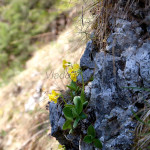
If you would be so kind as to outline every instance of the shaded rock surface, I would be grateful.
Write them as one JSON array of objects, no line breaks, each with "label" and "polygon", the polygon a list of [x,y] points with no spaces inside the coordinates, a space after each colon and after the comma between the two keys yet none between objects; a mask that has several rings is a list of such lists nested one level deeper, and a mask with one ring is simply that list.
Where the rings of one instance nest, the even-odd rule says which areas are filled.
[{"label": "shaded rock surface", "polygon": [[[129,87],[143,87],[150,88],[150,41],[148,37],[146,40],[141,38],[141,35],[149,28],[149,24],[145,22],[145,30],[138,21],[129,21],[120,17],[115,21],[111,17],[110,22],[111,26],[113,29],[109,36],[107,40],[106,52],[102,51],[95,51],[94,45],[92,41],[88,42],[85,52],[82,57],[80,63],[81,68],[84,70],[83,73],[84,81],[87,83],[85,87],[85,93],[89,101],[89,105],[90,113],[93,109],[93,111],[95,118],[94,122],[89,118],[83,121],[81,125],[84,129],[74,135],[69,135],[66,131],[62,131],[62,126],[65,121],[63,115],[61,106],[51,103],[50,104],[50,118],[52,130],[52,135],[58,139],[60,143],[66,145],[67,149],[86,150],[90,150],[97,149],[92,145],[84,144],[82,135],[86,134],[86,131],[88,124],[93,123],[96,131],[97,137],[102,142],[103,146],[102,150],[131,150],[133,145],[134,137],[134,133],[136,125],[136,120],[132,119],[133,117],[133,111],[136,112],[142,107],[141,102],[145,99],[150,95],[139,90],[135,88],[126,88]],[[146,15],[150,13],[148,12],[142,15],[146,18]],[[120,1],[121,4],[126,3],[126,1]],[[78,77],[78,81],[81,82],[81,77]],[[94,76],[93,80],[90,80],[91,76]],[[137,5],[135,9],[140,8]],[[133,14],[138,16],[138,11],[137,14]]]}]

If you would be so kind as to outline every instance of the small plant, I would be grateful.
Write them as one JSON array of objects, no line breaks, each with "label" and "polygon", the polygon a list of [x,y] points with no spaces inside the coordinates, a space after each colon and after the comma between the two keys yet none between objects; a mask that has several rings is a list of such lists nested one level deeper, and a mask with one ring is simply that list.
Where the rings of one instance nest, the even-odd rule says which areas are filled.
[{"label": "small plant", "polygon": [[[67,68],[68,75],[69,74],[72,81],[71,81],[70,85],[66,86],[72,91],[70,93],[72,97],[73,103],[75,104],[71,105],[66,104],[63,110],[66,121],[63,126],[63,130],[65,130],[70,129],[70,133],[74,132],[73,131],[77,126],[80,120],[85,119],[87,117],[85,113],[84,114],[83,109],[87,106],[88,102],[88,101],[85,100],[84,85],[83,77],[82,72],[78,64],[76,64],[72,65],[71,63],[66,61],[67,60],[63,60],[63,67],[66,71]],[[77,87],[76,80],[77,82],[77,77],[80,73],[82,77],[82,90],[78,85]],[[81,92],[81,94],[80,96],[76,96],[80,93],[78,92]]]},{"label": "small plant", "polygon": [[87,134],[84,138],[83,140],[85,143],[92,144],[93,143],[96,148],[100,148],[101,149],[102,148],[102,144],[99,139],[96,138],[96,133],[94,127],[91,125],[88,127]]},{"label": "small plant", "polygon": [[[64,98],[63,99],[63,95],[56,93],[53,89],[52,94],[49,94],[49,99],[55,103],[57,103],[57,101],[58,97],[62,97],[62,98],[65,103],[63,110],[64,115],[66,119],[66,120],[63,126],[63,130],[70,130],[69,133],[73,133],[74,129],[77,128],[78,125],[80,121],[87,118],[87,116],[84,112],[84,110],[88,104],[88,101],[86,101],[84,90],[84,83],[82,71],[78,64],[73,64],[73,65],[65,60],[63,60],[63,66],[64,70],[67,70],[68,74],[69,74],[71,79],[71,83],[68,85],[67,86],[70,90],[70,94],[72,98],[71,104],[67,104]],[[92,125],[88,127],[88,132],[87,136],[84,137],[84,141],[87,143],[94,143],[95,147],[99,148],[103,148],[101,143],[98,139],[94,138],[96,137],[96,134],[93,126]],[[77,85],[76,80],[77,82],[77,76],[80,74],[82,78],[82,88]],[[72,103],[73,100],[73,105]]]},{"label": "small plant", "polygon": [[[63,68],[67,71],[70,76],[71,80],[71,83],[68,85],[66,86],[72,91],[70,92],[73,102],[73,104],[67,104],[65,100],[61,94],[57,93],[53,90],[52,89],[52,93],[48,95],[51,102],[57,103],[57,99],[60,97],[62,97],[62,98],[65,103],[65,105],[63,109],[63,112],[66,119],[66,121],[63,126],[63,130],[65,130],[70,129],[70,133],[74,132],[73,131],[77,126],[80,120],[85,119],[87,117],[83,110],[88,104],[88,100],[87,102],[85,98],[84,87],[84,82],[83,78],[82,71],[79,66],[78,64],[73,64],[73,65],[65,60],[63,60]],[[77,82],[77,77],[80,73],[81,74],[82,80],[82,90],[78,85],[77,87],[76,80]],[[80,96],[77,95],[81,92]]]},{"label": "small plant", "polygon": [[83,103],[82,104],[81,97],[79,96],[75,96],[73,100],[74,104],[75,105],[70,105],[66,104],[63,110],[65,118],[66,118],[66,121],[63,126],[63,130],[65,130],[70,129],[70,133],[72,133],[74,128],[76,128],[80,120],[85,119],[87,117],[85,113],[84,114],[83,109],[88,103],[87,101]]}]

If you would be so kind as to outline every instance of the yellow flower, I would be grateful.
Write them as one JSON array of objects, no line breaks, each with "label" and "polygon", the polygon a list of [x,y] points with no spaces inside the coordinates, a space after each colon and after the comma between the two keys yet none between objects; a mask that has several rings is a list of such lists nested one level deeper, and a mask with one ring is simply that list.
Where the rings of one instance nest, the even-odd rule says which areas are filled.
[{"label": "yellow flower", "polygon": [[73,71],[72,67],[69,67],[68,72],[70,75]]},{"label": "yellow flower", "polygon": [[73,71],[78,71],[80,68],[81,67],[77,64],[74,64],[73,67]]},{"label": "yellow flower", "polygon": [[52,103],[52,101],[55,103],[57,103],[57,101],[55,97],[55,96],[48,94],[49,98],[49,99]]},{"label": "yellow flower", "polygon": [[59,98],[59,93],[57,93],[53,90],[52,89],[52,94],[48,94],[49,98],[49,100],[55,102],[53,103],[57,103],[57,99]]},{"label": "yellow flower", "polygon": [[[74,66],[70,65],[67,66],[69,66],[68,69],[68,73],[70,76],[72,81],[73,80],[75,83],[77,81],[77,77],[79,73],[78,70],[79,72],[80,66],[77,64],[72,65]],[[65,64],[65,61],[64,62]]]},{"label": "yellow flower", "polygon": [[65,70],[68,65],[68,62],[65,60],[63,60],[63,67]]},{"label": "yellow flower", "polygon": [[77,78],[78,74],[76,73],[71,73],[71,81],[72,79],[75,83],[77,80]]},{"label": "yellow flower", "polygon": [[58,93],[56,93],[55,90],[52,90],[52,95],[57,96],[60,94]]}]

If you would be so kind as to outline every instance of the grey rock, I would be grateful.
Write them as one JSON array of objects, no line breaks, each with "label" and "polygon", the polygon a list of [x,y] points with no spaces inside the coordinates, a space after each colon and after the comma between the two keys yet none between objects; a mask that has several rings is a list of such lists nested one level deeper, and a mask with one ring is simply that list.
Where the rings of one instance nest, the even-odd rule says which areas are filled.
[{"label": "grey rock", "polygon": [[58,111],[60,110],[57,109],[57,104],[51,103],[49,105],[50,114],[50,118],[51,122],[50,121],[52,129],[51,130],[51,135],[54,136],[55,134],[55,132],[56,134],[59,127],[58,125],[59,117],[59,113],[62,113]]},{"label": "grey rock", "polygon": [[[54,136],[69,149],[92,150],[96,149],[93,145],[89,145],[83,142],[83,138],[87,133],[87,128],[92,123],[96,131],[97,138],[101,140],[103,144],[102,150],[131,150],[133,145],[135,129],[138,121],[133,120],[133,112],[131,111],[138,112],[143,106],[144,100],[148,99],[148,104],[150,100],[149,99],[150,95],[149,92],[141,90],[135,87],[143,87],[150,88],[150,41],[148,38],[144,40],[141,36],[147,28],[148,33],[149,31],[149,26],[147,23],[144,30],[136,20],[130,21],[121,17],[115,18],[112,15],[109,20],[111,32],[107,39],[106,51],[100,50],[101,51],[96,51],[92,42],[93,41],[89,41],[80,62],[80,65],[83,70],[83,76],[85,84],[85,93],[88,100],[89,98],[89,104],[85,111],[88,117],[80,122],[80,127],[76,130],[75,134],[70,135],[67,131],[62,131],[62,126],[65,120],[61,108],[55,104],[50,104],[50,117],[52,129],[52,135]],[[137,16],[143,14],[146,19],[146,13],[141,14],[141,10],[139,9],[139,5],[136,1],[130,6],[129,10],[133,9],[134,10],[133,14]],[[120,0],[119,2],[121,7],[125,6],[128,0]],[[79,76],[78,80],[81,84],[81,76]],[[89,81],[92,75],[94,80]]]},{"label": "grey rock", "polygon": [[137,27],[136,30],[136,34],[139,35],[140,35],[143,31],[141,27]]},{"label": "grey rock", "polygon": [[91,94],[92,82],[89,82],[87,86],[85,86],[85,94],[87,98],[90,98]]},{"label": "grey rock", "polygon": [[[85,69],[87,70],[83,71],[83,79],[85,84],[92,79],[93,74],[94,76],[94,71],[89,69]],[[79,83],[82,83],[82,78],[80,74],[77,79]]]},{"label": "grey rock", "polygon": [[92,144],[87,144],[82,140],[80,140],[79,149],[80,150],[94,150],[94,148]]},{"label": "grey rock", "polygon": [[80,60],[80,67],[84,69],[90,68],[88,69],[94,69],[94,65],[95,67],[94,62],[92,59],[93,55],[92,57],[92,51],[94,50],[94,46],[92,42],[93,41],[89,41],[87,44],[85,51],[83,55]]},{"label": "grey rock", "polygon": [[66,136],[66,139],[71,142],[75,149],[78,149],[79,148],[79,144],[80,136],[77,135],[77,136],[69,134]]},{"label": "grey rock", "polygon": [[150,87],[150,44],[148,43],[144,43],[141,48],[138,49],[138,54],[137,52],[136,56],[139,62],[140,68],[140,74],[142,78],[143,82],[145,86],[146,87]]},{"label": "grey rock", "polygon": [[124,76],[127,81],[129,86],[134,87],[138,86],[139,88],[141,81],[142,83],[141,78],[139,72],[140,71],[140,67],[136,59],[133,59],[136,57],[132,57],[126,61],[126,65],[124,71]]},{"label": "grey rock", "polygon": [[[114,30],[115,32],[110,34],[110,35],[107,40],[107,44],[106,51],[111,54],[114,53],[116,57],[117,56],[120,56],[123,51],[124,51],[131,46],[136,45],[137,42],[138,44],[138,38],[142,31],[143,30],[139,27],[135,28],[137,29],[132,28],[132,25],[133,23],[126,20],[121,19],[117,19],[116,22]],[[134,24],[139,24],[136,22],[134,22]]]},{"label": "grey rock", "polygon": [[150,35],[150,26],[148,26],[147,29],[148,34]]},{"label": "grey rock", "polygon": [[[144,86],[149,87],[149,70],[148,72],[150,58],[149,53],[150,47],[148,42],[142,45],[141,48],[137,48],[134,38],[129,46],[124,48],[120,55],[112,56],[112,53],[104,54],[104,52],[100,52],[96,54],[96,56],[94,60],[96,65],[94,73],[94,80],[92,83],[90,103],[90,106],[95,108],[96,117],[96,121],[94,125],[98,137],[102,138],[104,144],[103,150],[108,150],[112,149],[125,150],[131,149],[131,145],[133,144],[134,134],[130,131],[134,131],[136,126],[136,122],[131,119],[133,114],[132,113],[132,108],[135,112],[138,110],[132,103],[136,101],[139,98],[132,100],[133,93],[139,91],[135,89],[131,90],[122,87],[139,87]],[[130,31],[131,25],[128,21],[123,21],[125,25],[120,25],[120,19],[117,23],[119,27],[125,28],[122,38],[121,36],[116,34],[116,40],[125,42],[127,34],[136,34],[132,37],[137,37],[136,33],[131,30]],[[113,45],[113,38],[111,34],[108,40],[108,45]],[[123,32],[123,30],[118,28],[114,32]],[[125,47],[125,43],[119,42],[122,43]],[[115,46],[115,51],[117,48]],[[115,63],[112,62],[115,60]]]},{"label": "grey rock", "polygon": [[60,117],[58,123],[58,125],[61,129],[62,130],[63,125],[65,122],[65,121],[64,117]]},{"label": "grey rock", "polygon": [[149,14],[145,17],[144,22],[145,23],[150,26],[150,11]]}]

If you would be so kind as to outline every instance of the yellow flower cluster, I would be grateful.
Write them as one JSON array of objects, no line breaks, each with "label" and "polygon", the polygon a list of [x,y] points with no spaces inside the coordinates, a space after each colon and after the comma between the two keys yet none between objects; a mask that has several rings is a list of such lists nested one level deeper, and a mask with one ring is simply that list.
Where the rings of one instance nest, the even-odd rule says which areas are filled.
[{"label": "yellow flower cluster", "polygon": [[55,102],[53,103],[57,103],[57,99],[58,99],[60,94],[55,92],[56,91],[52,90],[52,94],[48,94],[49,98],[49,100]]},{"label": "yellow flower cluster", "polygon": [[80,68],[78,64],[74,64],[74,65],[69,67],[68,72],[70,74],[71,80],[73,80],[75,83],[77,81],[77,77],[79,73],[78,74],[79,68]]},{"label": "yellow flower cluster", "polygon": [[72,67],[71,63],[70,63],[65,60],[63,60],[63,67],[65,70],[68,66],[68,72],[71,78],[71,81],[72,79],[75,83],[77,81],[77,77],[79,73],[79,70],[80,68],[78,64],[74,64]]},{"label": "yellow flower cluster", "polygon": [[65,60],[63,60],[63,67],[65,70],[68,66],[68,62]]}]

